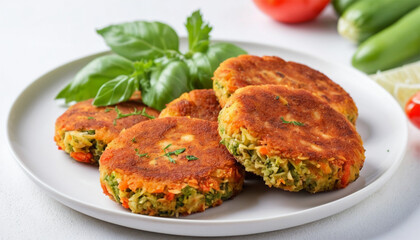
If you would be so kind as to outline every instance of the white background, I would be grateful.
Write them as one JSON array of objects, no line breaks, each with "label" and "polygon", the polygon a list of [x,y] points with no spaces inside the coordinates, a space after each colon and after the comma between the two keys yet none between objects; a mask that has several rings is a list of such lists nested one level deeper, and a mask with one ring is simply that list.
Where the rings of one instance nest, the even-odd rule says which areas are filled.
[{"label": "white background", "polygon": [[[251,1],[216,0],[140,1],[83,1],[79,0],[65,1],[25,1],[21,0],[11,1],[0,0],[0,110],[1,134],[0,145],[0,239],[116,239],[186,239],[186,237],[164,235],[125,228],[97,220],[77,212],[59,203],[51,198],[28,178],[11,155],[6,142],[6,124],[7,114],[15,98],[31,82],[43,74],[69,61],[108,49],[102,39],[95,33],[95,29],[115,23],[137,20],[158,20],[169,24],[182,36],[187,35],[183,25],[187,16],[197,9],[201,9],[205,19],[209,21],[214,28],[212,34],[213,38],[267,43],[305,52],[333,62],[350,65],[350,60],[356,46],[341,38],[336,31],[336,16],[329,6],[316,21],[297,25],[284,25],[271,20],[260,12]],[[400,239],[417,239],[417,231],[420,221],[420,131],[410,125],[408,151],[399,169],[385,186],[361,203],[341,213],[316,222],[284,230],[248,236],[232,237],[232,239]]]}]

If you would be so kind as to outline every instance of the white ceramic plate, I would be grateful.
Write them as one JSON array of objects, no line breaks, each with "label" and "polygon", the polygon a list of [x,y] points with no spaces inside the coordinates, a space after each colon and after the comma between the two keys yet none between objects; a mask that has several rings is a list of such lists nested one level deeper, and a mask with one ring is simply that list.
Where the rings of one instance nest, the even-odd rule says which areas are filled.
[{"label": "white ceramic plate", "polygon": [[[354,99],[359,109],[359,118],[357,122],[357,128],[363,139],[366,152],[366,161],[358,180],[342,190],[318,194],[298,193],[291,193],[267,187],[260,181],[246,181],[243,192],[232,200],[226,202],[219,206],[191,216],[179,218],[168,218],[145,216],[131,213],[109,199],[101,191],[97,167],[85,165],[74,161],[62,151],[58,151],[53,139],[55,121],[67,108],[54,100],[55,95],[73,78],[77,71],[98,55],[90,56],[71,62],[44,75],[27,87],[15,102],[9,114],[8,125],[8,139],[13,155],[27,174],[53,197],[62,203],[85,214],[105,221],[132,228],[162,233],[197,236],[221,236],[250,234],[281,229],[303,224],[335,214],[360,202],[381,187],[396,170],[404,154],[407,140],[407,123],[400,107],[389,94],[362,74],[352,69],[325,61],[305,54],[282,48],[252,43],[236,42],[251,54],[258,55],[276,55],[288,60],[298,61],[319,70],[341,85]],[[185,38],[182,42],[185,47]]]}]

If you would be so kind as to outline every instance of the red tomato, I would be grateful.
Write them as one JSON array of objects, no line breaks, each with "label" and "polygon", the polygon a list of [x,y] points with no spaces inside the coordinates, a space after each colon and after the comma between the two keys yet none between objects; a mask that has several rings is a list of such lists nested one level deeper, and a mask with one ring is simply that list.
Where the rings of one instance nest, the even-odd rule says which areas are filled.
[{"label": "red tomato", "polygon": [[418,128],[420,129],[420,92],[418,92],[412,96],[407,103],[405,107],[405,109],[407,116],[412,123]]},{"label": "red tomato", "polygon": [[254,0],[254,2],[262,11],[276,20],[281,22],[290,23],[298,23],[302,22],[309,21],[316,18],[322,11],[326,7],[330,0]]}]

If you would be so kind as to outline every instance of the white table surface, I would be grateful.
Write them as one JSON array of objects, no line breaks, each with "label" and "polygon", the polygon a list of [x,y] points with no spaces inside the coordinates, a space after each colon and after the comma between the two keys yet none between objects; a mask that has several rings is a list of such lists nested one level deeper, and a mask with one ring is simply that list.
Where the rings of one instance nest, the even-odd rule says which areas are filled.
[{"label": "white table surface", "polygon": [[[69,61],[107,49],[102,39],[95,33],[94,29],[114,23],[136,20],[156,20],[168,23],[181,35],[185,37],[186,33],[183,25],[187,16],[196,9],[201,9],[205,19],[209,21],[214,28],[212,38],[218,38],[266,43],[303,51],[330,61],[348,65],[356,47],[339,36],[336,31],[336,17],[331,7],[327,8],[317,20],[309,23],[297,25],[285,25],[274,22],[257,10],[252,1],[214,0],[143,1],[135,0],[116,1],[48,0],[28,1],[18,0],[12,1],[0,0],[0,110],[0,126],[0,239],[131,239],[186,239],[186,237],[164,235],[126,228],[98,220],[75,211],[63,205],[51,198],[28,178],[12,156],[7,146],[5,133],[7,114],[15,98],[31,82],[43,74]],[[417,232],[420,220],[420,131],[409,125],[409,143],[406,155],[400,167],[388,183],[381,189],[359,204],[336,215],[305,225],[278,231],[248,236],[232,237],[232,239],[401,239],[418,239]]]}]

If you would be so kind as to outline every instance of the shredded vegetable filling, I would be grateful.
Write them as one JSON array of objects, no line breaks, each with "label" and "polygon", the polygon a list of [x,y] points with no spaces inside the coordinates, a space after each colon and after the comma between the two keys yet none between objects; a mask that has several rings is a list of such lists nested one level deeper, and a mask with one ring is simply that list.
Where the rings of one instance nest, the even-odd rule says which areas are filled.
[{"label": "shredded vegetable filling", "polygon": [[[226,134],[223,125],[220,125],[219,131],[223,140],[221,141],[234,156],[244,165],[246,170],[261,175],[268,186],[275,186],[290,191],[299,191],[304,189],[310,192],[315,192],[333,189],[338,179],[334,177],[340,169],[331,164],[327,161],[312,161],[303,156],[298,159],[289,159],[276,156],[271,157],[260,153],[259,149],[263,146],[258,146],[258,142],[256,138],[251,135],[246,129],[241,128],[239,133],[230,135]],[[322,167],[322,171],[319,169]]]},{"label": "shredded vegetable filling", "polygon": [[92,153],[94,162],[98,162],[100,157],[102,153],[105,149],[107,145],[103,142],[95,139],[95,130],[89,130],[87,131],[63,131],[62,135],[63,141],[65,147],[64,151],[68,153],[79,152],[88,153]]},{"label": "shredded vegetable filling", "polygon": [[152,193],[148,192],[144,189],[140,188],[135,191],[132,191],[128,188],[123,190],[119,189],[119,182],[121,182],[119,174],[114,171],[111,174],[107,175],[103,178],[109,193],[113,196],[114,200],[122,204],[125,208],[130,208],[132,212],[136,213],[163,216],[174,216],[178,217],[181,213],[187,213],[198,212],[210,207],[216,206],[222,203],[222,201],[229,199],[233,195],[234,189],[233,185],[227,181],[220,183],[219,190],[212,188],[206,192],[201,191],[191,186],[187,185],[175,194],[170,193],[171,197],[170,198],[164,193]]}]

